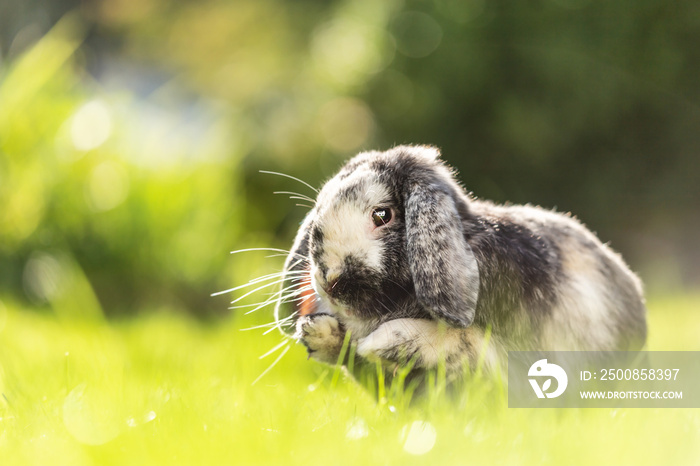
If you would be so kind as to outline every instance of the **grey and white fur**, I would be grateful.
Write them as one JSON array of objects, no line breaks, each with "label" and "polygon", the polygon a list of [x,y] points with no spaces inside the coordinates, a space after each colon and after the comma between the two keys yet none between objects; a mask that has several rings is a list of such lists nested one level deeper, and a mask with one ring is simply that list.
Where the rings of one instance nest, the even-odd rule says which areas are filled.
[{"label": "grey and white fur", "polygon": [[[327,363],[336,363],[347,330],[360,358],[398,363],[413,358],[416,368],[434,368],[442,359],[453,372],[481,357],[491,366],[509,350],[618,350],[639,349],[646,339],[646,313],[641,284],[621,258],[572,216],[527,205],[499,205],[469,196],[455,179],[454,172],[442,162],[437,148],[423,146],[399,146],[384,152],[364,152],[351,159],[323,188],[301,226],[285,265],[285,272],[308,270],[315,300],[311,313],[300,315],[299,309],[288,311],[279,302],[275,311],[278,322],[292,323],[294,337],[305,345],[311,357]],[[376,209],[382,209],[390,220],[377,226],[372,216]],[[487,346],[484,339],[488,328],[491,332]]]}]

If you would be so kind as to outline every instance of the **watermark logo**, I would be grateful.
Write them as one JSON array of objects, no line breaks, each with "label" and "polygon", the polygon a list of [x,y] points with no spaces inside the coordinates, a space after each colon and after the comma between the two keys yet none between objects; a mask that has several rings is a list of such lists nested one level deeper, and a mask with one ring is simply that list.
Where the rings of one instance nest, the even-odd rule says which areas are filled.
[{"label": "watermark logo", "polygon": [[[535,362],[530,368],[528,372],[528,377],[538,377],[528,379],[534,391],[538,398],[555,398],[561,395],[566,389],[568,382],[568,378],[566,373],[562,367],[552,363],[548,363],[546,359],[542,359]],[[556,379],[557,383],[556,389],[552,393],[548,392],[551,386],[552,378]],[[537,378],[541,377],[549,377],[543,383],[540,388]]]},{"label": "watermark logo", "polygon": [[700,351],[650,351],[594,351],[508,351],[508,408],[538,408],[549,409],[572,408],[700,408]]}]

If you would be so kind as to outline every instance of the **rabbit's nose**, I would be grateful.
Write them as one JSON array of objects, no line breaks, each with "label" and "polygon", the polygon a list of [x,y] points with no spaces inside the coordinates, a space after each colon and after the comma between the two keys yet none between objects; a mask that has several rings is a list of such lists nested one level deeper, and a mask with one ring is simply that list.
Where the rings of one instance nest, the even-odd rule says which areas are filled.
[{"label": "rabbit's nose", "polygon": [[324,291],[328,294],[331,295],[333,292],[338,282],[339,275],[335,273],[328,273],[326,276],[325,283],[323,286]]}]

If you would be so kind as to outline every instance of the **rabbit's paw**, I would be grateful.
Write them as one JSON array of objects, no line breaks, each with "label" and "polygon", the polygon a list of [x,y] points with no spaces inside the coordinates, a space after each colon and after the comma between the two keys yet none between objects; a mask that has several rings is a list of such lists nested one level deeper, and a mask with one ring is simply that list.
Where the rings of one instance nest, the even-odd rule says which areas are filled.
[{"label": "rabbit's paw", "polygon": [[436,325],[433,321],[414,319],[396,319],[384,323],[368,336],[358,341],[357,354],[369,360],[382,360],[397,363],[405,363],[415,358],[418,366],[422,365],[425,353],[432,349],[430,339],[434,335]]},{"label": "rabbit's paw", "polygon": [[306,347],[310,357],[323,362],[330,363],[336,362],[343,343],[345,331],[341,323],[333,316],[329,314],[320,313],[316,314],[311,314],[300,317],[297,321],[294,338],[300,341]]}]

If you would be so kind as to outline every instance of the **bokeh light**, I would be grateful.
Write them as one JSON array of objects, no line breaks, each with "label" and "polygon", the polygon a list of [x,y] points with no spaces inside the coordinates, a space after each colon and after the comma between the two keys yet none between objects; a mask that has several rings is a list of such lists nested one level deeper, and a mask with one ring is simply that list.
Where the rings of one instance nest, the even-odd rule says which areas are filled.
[{"label": "bokeh light", "polygon": [[126,169],[118,163],[111,161],[104,161],[94,168],[90,174],[87,190],[87,196],[89,203],[94,210],[99,211],[106,211],[114,208],[121,204],[127,197],[129,190],[129,178]]},{"label": "bokeh light", "polygon": [[400,434],[400,438],[404,450],[409,453],[415,455],[422,455],[428,453],[435,445],[437,438],[437,433],[434,427],[431,423],[424,421],[416,421],[403,427]]},{"label": "bokeh light", "polygon": [[66,272],[59,261],[53,255],[43,252],[36,252],[30,257],[25,266],[23,276],[23,280],[25,288],[32,297],[41,301],[48,302],[54,298],[63,291],[62,289],[65,284],[65,276]]},{"label": "bokeh light", "polygon": [[345,98],[332,100],[323,106],[319,113],[319,127],[327,143],[333,150],[344,153],[356,150],[368,141],[373,127],[373,117],[370,109],[365,103],[357,99]]},{"label": "bokeh light", "polygon": [[116,438],[126,426],[125,421],[120,416],[118,409],[119,403],[112,399],[114,395],[108,390],[104,390],[105,387],[95,388],[83,383],[72,389],[65,399],[63,406],[63,421],[66,428],[77,441],[89,445],[102,445]]},{"label": "bokeh light", "polygon": [[345,436],[349,440],[359,440],[365,438],[369,435],[369,429],[365,419],[359,418],[354,418],[348,422]]},{"label": "bokeh light", "polygon": [[427,56],[434,52],[440,44],[443,34],[441,26],[430,16],[424,13],[409,11],[398,15],[394,20],[394,29],[397,40],[397,47],[400,53],[412,58],[422,58]]},{"label": "bokeh light", "polygon": [[86,151],[97,148],[105,142],[111,133],[112,129],[112,121],[109,109],[105,103],[99,100],[93,100],[80,107],[72,118],[71,131],[72,142],[77,150]]}]

